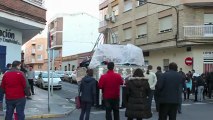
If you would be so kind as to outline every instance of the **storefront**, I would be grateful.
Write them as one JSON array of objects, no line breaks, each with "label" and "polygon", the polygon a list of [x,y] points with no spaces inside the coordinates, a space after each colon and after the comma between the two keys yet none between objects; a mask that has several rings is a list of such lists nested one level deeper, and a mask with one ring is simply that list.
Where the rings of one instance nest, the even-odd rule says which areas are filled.
[{"label": "storefront", "polygon": [[[175,62],[178,64],[178,68],[182,68],[184,72],[187,72],[193,69],[198,73],[203,73],[213,71],[213,49],[212,45],[200,45],[198,46],[194,46],[187,48],[186,47],[180,48],[171,48],[155,50],[149,52],[149,56],[146,56],[145,59],[145,63],[152,65],[153,65],[153,71],[156,71],[156,67],[159,66],[161,66],[163,70],[168,68],[169,63],[171,62]],[[192,58],[192,64],[187,64],[190,63],[190,60],[186,62],[187,58]]]},{"label": "storefront", "polygon": [[0,68],[3,69],[7,63],[11,63],[15,60],[21,60],[21,54],[22,38],[22,33],[17,29],[7,26],[0,24]]}]

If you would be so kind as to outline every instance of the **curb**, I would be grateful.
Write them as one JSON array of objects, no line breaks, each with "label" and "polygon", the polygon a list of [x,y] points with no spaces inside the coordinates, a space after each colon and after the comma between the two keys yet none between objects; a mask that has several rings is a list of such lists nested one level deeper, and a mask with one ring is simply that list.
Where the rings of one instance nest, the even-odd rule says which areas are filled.
[{"label": "curb", "polygon": [[61,114],[44,114],[38,115],[26,116],[26,118],[24,119],[29,120],[35,119],[48,118],[56,118],[63,117],[69,115],[77,109],[73,109],[71,110]]}]

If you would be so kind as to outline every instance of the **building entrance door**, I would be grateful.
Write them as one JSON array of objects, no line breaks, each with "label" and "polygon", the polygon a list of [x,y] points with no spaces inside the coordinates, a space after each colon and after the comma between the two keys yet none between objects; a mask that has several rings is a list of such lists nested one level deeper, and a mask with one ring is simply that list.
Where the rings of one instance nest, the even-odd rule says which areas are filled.
[{"label": "building entrance door", "polygon": [[0,44],[0,68],[2,71],[5,67],[6,61],[6,46],[1,46]]}]

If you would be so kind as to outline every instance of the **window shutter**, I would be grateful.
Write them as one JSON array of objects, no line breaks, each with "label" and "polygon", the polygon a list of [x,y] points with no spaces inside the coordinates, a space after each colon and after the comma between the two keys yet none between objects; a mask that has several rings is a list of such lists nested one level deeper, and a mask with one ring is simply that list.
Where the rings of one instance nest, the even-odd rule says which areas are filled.
[{"label": "window shutter", "polygon": [[114,15],[118,15],[119,14],[119,10],[118,5],[117,5],[112,8],[112,9],[114,13]]},{"label": "window shutter", "polygon": [[131,39],[132,37],[132,29],[130,28],[126,29],[124,29],[124,32],[125,40]]},{"label": "window shutter", "polygon": [[142,25],[138,25],[137,28],[137,36],[140,35],[148,34],[147,33],[147,24],[140,24]]},{"label": "window shutter", "polygon": [[213,24],[213,14],[204,14],[204,24]]},{"label": "window shutter", "polygon": [[172,16],[166,16],[168,17],[160,18],[159,21],[159,26],[160,30],[159,28],[160,31],[165,30],[172,29]]},{"label": "window shutter", "polygon": [[124,1],[124,11],[128,11],[128,10],[132,9],[132,1],[131,0],[128,0]]}]

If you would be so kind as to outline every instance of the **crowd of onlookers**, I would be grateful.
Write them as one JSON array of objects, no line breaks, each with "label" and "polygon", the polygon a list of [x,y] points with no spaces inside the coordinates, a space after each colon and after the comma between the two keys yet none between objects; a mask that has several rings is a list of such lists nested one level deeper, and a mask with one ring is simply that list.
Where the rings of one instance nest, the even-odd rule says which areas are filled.
[{"label": "crowd of onlookers", "polygon": [[179,72],[180,73],[184,76],[185,80],[186,87],[186,91],[184,91],[184,100],[188,100],[190,99],[190,95],[193,94],[194,96],[194,98],[193,98],[195,102],[201,102],[206,99],[206,97],[210,99],[211,99],[212,95],[213,77],[213,72],[208,72],[200,74],[195,72],[195,70],[189,71],[189,72],[185,74],[181,69]]}]

